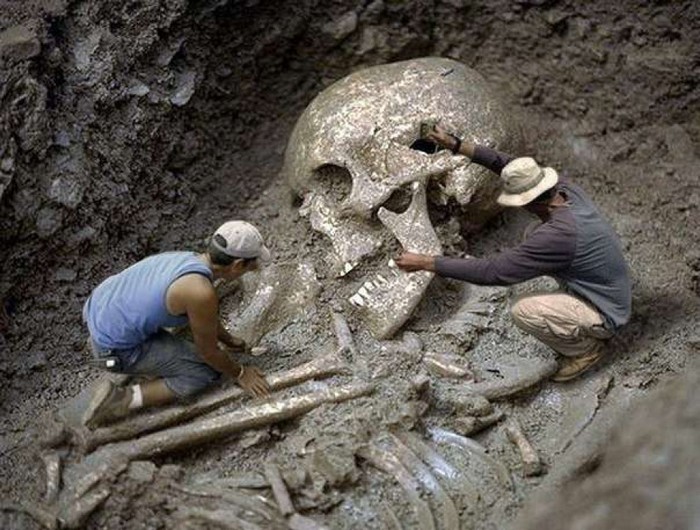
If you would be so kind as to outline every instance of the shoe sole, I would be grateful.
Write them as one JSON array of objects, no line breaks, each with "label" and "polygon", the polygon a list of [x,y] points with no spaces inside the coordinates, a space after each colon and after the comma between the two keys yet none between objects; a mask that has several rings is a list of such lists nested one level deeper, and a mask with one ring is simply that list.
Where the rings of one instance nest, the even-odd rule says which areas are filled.
[{"label": "shoe sole", "polygon": [[85,411],[82,416],[81,422],[83,426],[92,427],[90,424],[96,412],[99,408],[109,396],[111,392],[112,384],[110,381],[102,381],[96,389]]},{"label": "shoe sole", "polygon": [[571,375],[567,376],[563,376],[557,377],[556,375],[551,377],[552,382],[566,382],[576,378],[582,375],[594,367],[603,359],[604,355],[600,355],[597,359],[587,366],[579,371]]}]

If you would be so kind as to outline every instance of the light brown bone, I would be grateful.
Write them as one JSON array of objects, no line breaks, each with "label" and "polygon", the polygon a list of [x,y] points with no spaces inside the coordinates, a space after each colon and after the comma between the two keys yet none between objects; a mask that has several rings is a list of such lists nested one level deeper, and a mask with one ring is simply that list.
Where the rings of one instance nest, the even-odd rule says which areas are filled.
[{"label": "light brown bone", "polygon": [[90,505],[91,493],[90,488],[103,486],[97,484],[110,474],[117,474],[125,469],[129,461],[137,459],[145,459],[201,445],[250,429],[258,428],[290,419],[306,413],[326,403],[337,403],[370,394],[374,389],[373,385],[360,383],[331,388],[299,396],[272,399],[260,404],[248,406],[213,418],[201,419],[186,425],[171,428],[144,436],[135,440],[119,442],[105,446],[92,453],[87,459],[72,470],[72,476],[77,478],[71,484],[66,476],[66,487],[62,495],[61,519],[68,519],[70,512],[76,511],[85,517],[85,511],[76,505]]},{"label": "light brown bone", "polygon": [[480,416],[462,416],[455,419],[453,423],[455,429],[460,435],[468,436],[475,434],[496,423],[503,417],[503,413],[500,411],[496,411],[488,415]]},{"label": "light brown bone", "polygon": [[278,467],[273,462],[266,462],[264,466],[265,475],[272,489],[273,495],[277,503],[279,510],[283,516],[288,517],[288,525],[291,530],[327,530],[325,526],[321,525],[310,518],[296,513],[284,480]]},{"label": "light brown bone", "polygon": [[516,420],[510,420],[506,426],[505,431],[509,440],[515,445],[519,452],[523,463],[523,472],[524,476],[533,476],[541,474],[543,469],[541,461],[536,451],[524,434],[520,426]]},{"label": "light brown bone", "polygon": [[[96,429],[92,431],[86,428],[78,428],[74,430],[74,436],[80,448],[88,452],[101,445],[116,441],[130,439],[142,434],[159,430],[181,423],[225,405],[244,395],[244,391],[236,385],[203,396],[196,402],[188,405],[176,406],[136,416],[115,425]],[[267,375],[267,380],[272,390],[283,389],[314,378],[322,378],[345,372],[349,369],[344,361],[337,355],[331,354],[279,373]]]},{"label": "light brown bone", "polygon": [[462,360],[458,357],[453,355],[434,353],[430,352],[425,354],[423,361],[426,367],[432,374],[443,377],[456,378],[464,379],[465,378],[472,378],[473,376],[470,370],[460,362]]},{"label": "light brown bone", "polygon": [[295,510],[279,469],[274,463],[267,461],[264,465],[264,473],[271,488],[279,509],[283,516],[288,516],[295,512]]}]

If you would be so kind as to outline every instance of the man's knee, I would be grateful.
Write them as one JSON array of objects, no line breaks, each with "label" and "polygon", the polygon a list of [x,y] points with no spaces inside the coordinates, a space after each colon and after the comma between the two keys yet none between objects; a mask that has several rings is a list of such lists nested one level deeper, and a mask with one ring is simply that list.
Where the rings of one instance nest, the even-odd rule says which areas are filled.
[{"label": "man's knee", "polygon": [[175,395],[178,400],[183,401],[190,401],[207,389],[220,379],[220,374],[215,373],[203,374],[174,377],[165,378],[165,383]]},{"label": "man's knee", "polygon": [[524,296],[517,299],[511,306],[510,311],[514,322],[520,329],[529,330],[535,327],[534,322],[537,318],[538,313],[536,300],[535,302],[532,296]]}]

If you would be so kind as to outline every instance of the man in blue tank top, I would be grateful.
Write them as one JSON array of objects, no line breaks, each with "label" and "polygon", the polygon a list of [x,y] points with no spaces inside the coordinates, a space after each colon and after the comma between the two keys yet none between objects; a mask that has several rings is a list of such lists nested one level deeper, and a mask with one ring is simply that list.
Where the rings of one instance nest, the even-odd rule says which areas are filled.
[{"label": "man in blue tank top", "polygon": [[429,270],[443,276],[482,285],[510,285],[544,275],[552,276],[559,282],[560,291],[529,293],[518,298],[510,309],[517,326],[549,346],[560,355],[560,369],[551,379],[561,382],[571,380],[592,367],[603,357],[605,340],[609,339],[629,320],[631,313],[631,286],[628,269],[618,237],[590,199],[581,188],[559,177],[554,169],[540,166],[530,157],[517,158],[459,139],[436,126],[427,134],[427,138],[501,175],[503,190],[496,202],[506,207],[522,207],[540,218],[541,223],[529,233],[520,245],[489,257],[464,259],[405,253],[395,260],[398,266],[407,271]]},{"label": "man in blue tank top", "polygon": [[[121,373],[154,376],[152,381],[123,388],[107,381],[98,387],[83,417],[83,422],[91,428],[113,421],[128,414],[130,410],[165,404],[177,399],[186,399],[205,389],[223,374],[232,378],[246,391],[254,396],[267,395],[269,389],[263,373],[255,367],[240,365],[218,347],[219,340],[233,352],[245,351],[245,344],[228,333],[221,323],[218,314],[218,299],[212,283],[215,279],[233,280],[258,267],[258,261],[267,261],[270,255],[258,230],[245,221],[228,221],[216,230],[205,253],[181,252],[167,252],[148,257],[102,282],[91,294],[83,307],[83,318],[88,327],[92,353],[99,358],[109,358],[115,365],[113,370]],[[164,329],[189,324],[195,343],[178,338]]]}]

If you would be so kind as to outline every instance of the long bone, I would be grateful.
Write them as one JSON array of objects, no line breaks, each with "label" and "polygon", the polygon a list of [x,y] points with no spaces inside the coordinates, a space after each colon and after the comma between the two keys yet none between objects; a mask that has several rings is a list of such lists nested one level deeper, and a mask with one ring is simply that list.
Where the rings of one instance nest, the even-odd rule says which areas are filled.
[{"label": "long bone", "polygon": [[354,342],[353,336],[346,319],[342,314],[332,310],[331,315],[333,324],[333,328],[337,339],[339,351],[346,351],[354,356],[357,354],[357,349]]},{"label": "long bone", "polygon": [[290,419],[306,413],[326,403],[337,403],[370,394],[374,389],[373,385],[361,383],[331,388],[299,396],[273,399],[260,404],[248,406],[213,418],[201,419],[183,426],[174,427],[146,435],[135,440],[118,442],[104,446],[91,454],[66,475],[67,487],[62,491],[60,512],[63,516],[76,510],[76,506],[85,505],[85,511],[80,511],[80,517],[86,517],[97,505],[91,507],[85,502],[96,488],[102,488],[101,481],[110,474],[117,474],[125,469],[129,461],[137,459],[146,459],[208,443],[248,429],[258,428]]},{"label": "long bone", "polygon": [[503,486],[509,488],[513,486],[511,477],[506,467],[488,454],[483,446],[470,438],[464,437],[452,432],[437,428],[429,428],[428,431],[435,441],[447,443],[465,450],[470,454],[474,456],[495,471],[496,475]]},{"label": "long bone", "polygon": [[[408,274],[393,267],[387,272],[388,279],[383,276],[384,281],[373,282],[373,291],[369,292],[366,285],[361,287],[359,291],[349,300],[360,309],[363,318],[376,338],[383,339],[392,336],[409,317],[422,298],[435,273],[423,271]],[[408,209],[403,213],[397,214],[384,208],[379,209],[378,216],[384,225],[391,230],[396,238],[407,251],[430,254],[441,254],[442,250],[440,242],[433,228],[428,215],[425,186],[418,182],[413,182],[413,198]]]},{"label": "long bone", "polygon": [[435,530],[434,520],[428,504],[420,498],[418,490],[418,485],[415,480],[394,455],[373,445],[367,445],[358,451],[359,456],[363,458],[379,469],[392,476],[400,485],[404,490],[416,514],[420,530]]},{"label": "long bone", "polygon": [[[243,396],[245,392],[236,385],[216,392],[206,394],[196,402],[188,405],[176,406],[132,417],[112,426],[89,430],[85,428],[75,428],[73,433],[79,447],[88,452],[101,445],[120,440],[131,439],[139,435],[182,423],[223,406]],[[332,353],[285,371],[268,375],[267,380],[272,390],[277,390],[292,386],[311,379],[316,379],[347,372],[349,366],[338,356]]]},{"label": "long bone", "polygon": [[434,375],[444,377],[461,379],[472,378],[473,375],[467,366],[465,366],[463,360],[457,356],[452,354],[442,354],[431,352],[427,352],[423,358],[423,362],[428,370]]},{"label": "long bone", "polygon": [[42,459],[44,463],[46,472],[46,490],[44,498],[45,502],[52,504],[56,499],[60,490],[61,470],[61,455],[56,451],[50,451],[42,455]]},{"label": "long bone", "polygon": [[453,501],[447,494],[435,477],[428,468],[409,448],[404,445],[398,437],[390,434],[390,437],[396,448],[396,453],[401,462],[435,498],[440,506],[439,512],[442,516],[442,528],[445,530],[459,530],[460,524],[458,512]]},{"label": "long bone", "polygon": [[187,495],[215,499],[219,499],[228,505],[237,507],[239,511],[243,511],[263,519],[266,528],[282,528],[286,526],[284,520],[271,502],[267,502],[261,495],[252,495],[231,489],[208,486],[196,485],[198,486],[173,484],[169,487]]},{"label": "long bone", "polygon": [[519,452],[523,463],[523,474],[526,476],[533,476],[541,474],[542,470],[542,464],[537,452],[525,436],[520,426],[516,420],[510,420],[504,429],[509,440],[515,445]]},{"label": "long bone", "polygon": [[490,400],[502,399],[519,393],[537,384],[551,376],[558,368],[557,361],[551,359],[535,359],[529,360],[527,365],[518,371],[517,375],[501,379],[478,382],[464,385],[463,389],[466,392],[480,395]]},{"label": "long bone", "polygon": [[470,505],[474,507],[477,505],[480,496],[474,484],[451,464],[444,459],[440,454],[417,435],[411,432],[403,432],[401,433],[395,433],[397,437],[426,463],[435,473],[444,478],[465,496]]}]

